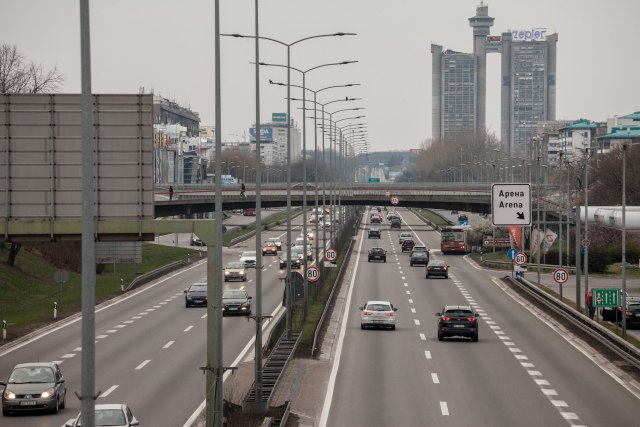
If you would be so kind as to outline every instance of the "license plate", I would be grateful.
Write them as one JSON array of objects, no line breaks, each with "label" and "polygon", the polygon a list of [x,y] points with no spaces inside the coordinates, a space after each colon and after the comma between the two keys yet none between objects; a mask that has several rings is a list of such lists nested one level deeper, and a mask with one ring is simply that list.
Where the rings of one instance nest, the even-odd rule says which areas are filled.
[{"label": "license plate", "polygon": [[34,400],[30,400],[28,401],[21,401],[20,404],[22,406],[34,406],[38,403]]},{"label": "license plate", "polygon": [[458,324],[456,325],[452,325],[456,328],[462,328],[466,326],[464,325],[462,325]]},{"label": "license plate", "polygon": [[239,309],[235,307],[232,307],[228,309],[231,311],[236,311]]}]

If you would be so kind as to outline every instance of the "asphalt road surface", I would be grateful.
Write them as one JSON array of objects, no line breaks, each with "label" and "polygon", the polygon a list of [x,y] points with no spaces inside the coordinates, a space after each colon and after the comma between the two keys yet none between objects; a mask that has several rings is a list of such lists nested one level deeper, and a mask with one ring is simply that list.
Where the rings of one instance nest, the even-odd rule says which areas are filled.
[{"label": "asphalt road surface", "polygon": [[[445,259],[451,267],[449,279],[425,279],[424,267],[409,267],[409,253],[401,253],[398,243],[398,231],[384,227],[381,241],[367,239],[361,232],[356,243],[357,270],[347,296],[345,316],[340,327],[335,360],[322,416],[321,426],[567,426],[637,425],[640,418],[639,390],[623,380],[615,379],[616,369],[609,366],[598,366],[588,350],[568,341],[572,337],[551,327],[531,311],[495,279],[504,273],[477,269],[458,255],[443,256],[439,251],[439,234],[422,229],[415,232],[416,240],[430,248],[433,257]],[[463,339],[437,340],[435,313],[448,304],[471,304],[480,314],[478,343]],[[398,309],[396,330],[361,330],[359,308],[366,300],[390,300]],[[387,249],[387,263],[368,263],[366,255],[369,248],[378,244]],[[402,209],[403,223],[417,224],[419,219]]]}]

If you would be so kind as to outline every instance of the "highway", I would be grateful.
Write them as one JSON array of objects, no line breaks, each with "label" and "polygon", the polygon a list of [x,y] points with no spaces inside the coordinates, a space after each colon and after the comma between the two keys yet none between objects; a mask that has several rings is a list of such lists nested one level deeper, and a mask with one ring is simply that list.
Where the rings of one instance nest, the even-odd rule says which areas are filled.
[{"label": "highway", "polygon": [[[206,279],[206,263],[200,262],[101,306],[96,311],[96,390],[103,392],[95,403],[127,403],[144,426],[182,426],[204,400],[205,378],[199,368],[206,362],[206,308],[185,308],[183,291],[190,283]],[[36,361],[59,361],[67,386],[67,407],[58,414],[29,414],[1,418],[3,427],[58,427],[79,413],[80,403],[73,392],[80,393],[81,323],[78,319],[71,319],[35,339],[7,350],[0,350],[0,376],[6,379],[15,364]],[[225,317],[223,322],[224,336],[224,366],[233,366],[254,335],[255,325],[243,317]],[[279,277],[278,257],[263,257],[263,313],[270,316],[281,304],[284,286]],[[256,240],[250,239],[232,248],[224,248],[223,263],[238,259],[241,250],[253,250]],[[255,299],[255,272],[249,268],[249,282],[225,282],[225,288],[245,287]],[[262,233],[263,239],[278,236],[286,238],[284,229]],[[296,218],[292,237],[299,236],[301,218]]]},{"label": "highway", "polygon": [[[443,256],[439,251],[439,235],[422,227],[415,230],[416,243],[421,242],[431,249],[432,256],[445,259],[451,267],[449,279],[425,279],[423,267],[409,267],[409,254],[400,253],[397,230],[391,232],[383,225],[382,241],[368,239],[360,232],[355,247],[356,271],[347,293],[346,312],[342,319],[334,363],[320,426],[360,426],[383,425],[412,426],[566,426],[637,425],[640,418],[639,392],[622,379],[615,378],[620,372],[613,366],[597,366],[601,362],[567,332],[560,333],[557,328],[520,302],[496,279],[503,273],[475,268],[460,255]],[[446,304],[470,304],[481,314],[479,343],[461,339],[436,340],[436,314]],[[390,300],[398,309],[396,330],[361,330],[359,308],[366,300]],[[378,245],[387,250],[387,263],[368,263],[366,255],[369,248]],[[402,209],[403,222],[410,224],[421,223],[411,212]]]}]

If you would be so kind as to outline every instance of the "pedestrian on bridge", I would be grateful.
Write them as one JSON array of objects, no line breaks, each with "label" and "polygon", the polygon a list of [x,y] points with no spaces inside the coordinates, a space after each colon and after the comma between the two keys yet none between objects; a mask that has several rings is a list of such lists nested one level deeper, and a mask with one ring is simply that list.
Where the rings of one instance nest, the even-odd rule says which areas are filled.
[{"label": "pedestrian on bridge", "polygon": [[169,193],[170,201],[172,200],[174,192],[174,190],[171,184],[169,188]]},{"label": "pedestrian on bridge", "polygon": [[245,197],[245,193],[246,187],[244,183],[244,181],[241,185],[241,191],[240,195],[241,197]]}]

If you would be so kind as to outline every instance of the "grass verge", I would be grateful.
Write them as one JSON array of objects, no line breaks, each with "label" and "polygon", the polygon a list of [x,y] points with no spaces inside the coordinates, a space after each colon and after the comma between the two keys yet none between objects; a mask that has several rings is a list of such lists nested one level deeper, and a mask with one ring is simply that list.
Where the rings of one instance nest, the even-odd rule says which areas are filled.
[{"label": "grass verge", "polygon": [[450,223],[446,219],[439,215],[427,209],[417,208],[419,209],[410,209],[412,212],[420,217],[425,221],[433,224],[439,227],[447,226]]},{"label": "grass verge", "polygon": [[[235,229],[223,235],[223,245],[228,247],[233,239],[246,235],[248,235],[256,230],[255,222],[242,227]],[[264,229],[279,222],[286,221],[287,217],[286,211],[284,211],[270,216],[261,222]],[[302,212],[297,208],[296,210],[292,212],[292,219],[301,214]]]}]

